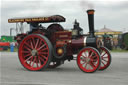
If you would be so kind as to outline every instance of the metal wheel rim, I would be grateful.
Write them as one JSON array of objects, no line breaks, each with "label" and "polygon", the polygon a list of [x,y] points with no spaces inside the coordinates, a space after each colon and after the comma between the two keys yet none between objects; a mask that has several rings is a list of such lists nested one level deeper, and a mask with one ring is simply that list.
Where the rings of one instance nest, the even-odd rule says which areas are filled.
[{"label": "metal wheel rim", "polygon": [[[46,64],[48,60],[49,52],[48,44],[47,43],[41,36],[37,35],[33,35],[35,34],[31,35],[30,35],[24,38],[22,42],[20,43],[19,52],[19,58],[22,65],[29,70],[35,71],[37,70],[41,70],[41,68],[43,68]],[[34,53],[35,51],[36,53]],[[37,55],[35,54],[37,53]]]},{"label": "metal wheel rim", "polygon": [[[90,73],[94,72],[98,69],[100,65],[100,60],[101,62],[99,54],[96,49],[94,49],[90,47],[91,48],[88,47],[83,49],[82,49],[79,53],[77,57],[77,63],[80,69],[85,72]],[[95,59],[94,57],[93,59],[94,56],[91,55],[94,55],[95,53]],[[90,58],[90,61],[88,61],[88,58]],[[90,55],[89,52],[92,52]]]},{"label": "metal wheel rim", "polygon": [[100,47],[100,49],[101,53],[100,51],[101,57],[101,65],[99,69],[100,70],[104,70],[105,69],[110,65],[111,61],[111,55],[108,49],[104,47]]}]

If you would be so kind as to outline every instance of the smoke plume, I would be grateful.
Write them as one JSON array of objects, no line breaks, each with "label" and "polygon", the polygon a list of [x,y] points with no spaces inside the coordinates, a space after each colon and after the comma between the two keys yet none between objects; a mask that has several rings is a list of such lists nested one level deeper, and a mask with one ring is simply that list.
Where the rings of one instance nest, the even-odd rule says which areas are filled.
[{"label": "smoke plume", "polygon": [[80,5],[84,11],[88,9],[94,9],[94,4],[93,4],[87,0],[81,0],[80,3]]}]

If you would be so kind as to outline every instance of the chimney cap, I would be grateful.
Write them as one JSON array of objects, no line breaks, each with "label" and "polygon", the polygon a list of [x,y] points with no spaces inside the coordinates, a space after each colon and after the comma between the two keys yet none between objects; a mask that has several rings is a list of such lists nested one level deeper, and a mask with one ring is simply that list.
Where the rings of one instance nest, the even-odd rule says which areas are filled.
[{"label": "chimney cap", "polygon": [[94,14],[95,10],[94,9],[90,9],[86,11],[88,12],[86,13],[90,14]]}]

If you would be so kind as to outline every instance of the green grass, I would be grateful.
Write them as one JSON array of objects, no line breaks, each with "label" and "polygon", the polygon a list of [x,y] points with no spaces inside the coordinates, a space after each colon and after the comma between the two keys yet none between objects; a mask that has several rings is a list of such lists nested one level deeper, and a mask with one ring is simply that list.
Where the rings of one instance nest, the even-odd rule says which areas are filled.
[{"label": "green grass", "polygon": [[[15,46],[14,51],[15,52],[19,51],[18,50]],[[10,48],[6,51],[9,52],[10,52]]]},{"label": "green grass", "polygon": [[[0,51],[1,52],[10,52],[10,47],[8,50]],[[15,52],[19,51],[18,50],[15,46],[14,51]]]},{"label": "green grass", "polygon": [[128,52],[128,50],[118,49],[120,48],[111,50],[111,52]]}]

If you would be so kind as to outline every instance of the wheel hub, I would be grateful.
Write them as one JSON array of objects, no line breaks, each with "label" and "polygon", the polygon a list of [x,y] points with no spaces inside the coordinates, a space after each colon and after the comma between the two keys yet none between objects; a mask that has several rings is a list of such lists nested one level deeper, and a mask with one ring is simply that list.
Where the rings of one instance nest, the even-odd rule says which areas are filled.
[{"label": "wheel hub", "polygon": [[36,56],[38,51],[35,49],[34,48],[31,52],[32,56]]},{"label": "wheel hub", "polygon": [[86,58],[86,62],[89,63],[90,62],[90,58]]}]

